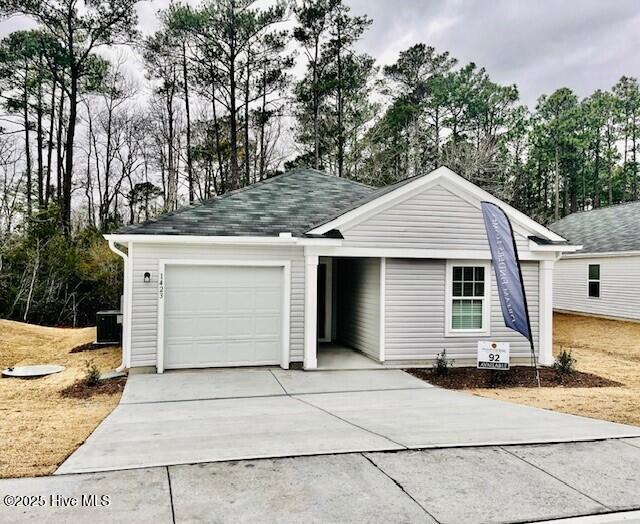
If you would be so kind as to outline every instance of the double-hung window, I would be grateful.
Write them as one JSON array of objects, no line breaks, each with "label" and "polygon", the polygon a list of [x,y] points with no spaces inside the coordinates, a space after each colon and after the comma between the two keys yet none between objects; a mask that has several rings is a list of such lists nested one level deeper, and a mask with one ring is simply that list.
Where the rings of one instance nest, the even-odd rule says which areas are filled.
[{"label": "double-hung window", "polygon": [[490,265],[482,263],[466,263],[448,262],[447,266],[446,299],[446,325],[445,334],[451,336],[489,334],[489,299],[490,277]]},{"label": "double-hung window", "polygon": [[599,298],[600,296],[600,264],[588,264],[588,297]]}]

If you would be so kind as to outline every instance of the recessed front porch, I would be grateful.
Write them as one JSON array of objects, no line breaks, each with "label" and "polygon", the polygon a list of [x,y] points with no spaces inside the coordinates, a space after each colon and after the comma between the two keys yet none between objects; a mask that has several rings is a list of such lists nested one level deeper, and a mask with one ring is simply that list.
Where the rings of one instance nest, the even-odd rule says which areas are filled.
[{"label": "recessed front porch", "polygon": [[337,343],[333,342],[331,343],[322,343],[318,344],[317,357],[317,370],[344,370],[383,369],[383,364],[350,347]]},{"label": "recessed front porch", "polygon": [[384,260],[380,258],[348,257],[307,257],[306,274],[305,358],[304,369],[382,369],[384,360],[383,343],[384,338],[383,317]]}]

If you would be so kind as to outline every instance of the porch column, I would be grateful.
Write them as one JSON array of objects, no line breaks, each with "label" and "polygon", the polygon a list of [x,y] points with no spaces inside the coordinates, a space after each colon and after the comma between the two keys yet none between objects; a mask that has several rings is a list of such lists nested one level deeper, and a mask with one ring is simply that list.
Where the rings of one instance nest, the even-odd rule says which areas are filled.
[{"label": "porch column", "polygon": [[318,255],[305,255],[305,303],[304,342],[304,369],[313,369],[317,368],[317,285]]},{"label": "porch column", "polygon": [[552,365],[554,361],[553,354],[553,269],[555,260],[542,260],[539,264],[539,340],[538,344],[539,348],[539,364],[547,366]]}]

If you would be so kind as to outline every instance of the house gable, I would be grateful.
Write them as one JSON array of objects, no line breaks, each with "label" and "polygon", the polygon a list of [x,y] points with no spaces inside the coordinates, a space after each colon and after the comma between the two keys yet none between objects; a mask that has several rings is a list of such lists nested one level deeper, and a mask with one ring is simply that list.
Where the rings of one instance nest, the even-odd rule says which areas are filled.
[{"label": "house gable", "polygon": [[324,234],[336,228],[346,237],[342,246],[361,247],[392,248],[454,249],[453,245],[447,243],[452,239],[458,243],[461,251],[481,250],[485,255],[488,251],[481,210],[481,201],[488,201],[500,206],[510,218],[521,251],[528,251],[533,243],[527,237],[534,236],[549,243],[543,248],[531,248],[537,250],[556,251],[575,250],[573,246],[567,246],[564,238],[544,227],[509,205],[456,174],[446,167],[440,167],[429,174],[404,181],[394,186],[387,188],[360,205],[308,231],[310,235]]},{"label": "house gable", "polygon": [[[428,249],[465,250],[488,251],[488,246],[484,222],[479,201],[468,195],[464,195],[444,179],[426,186],[419,191],[393,202],[362,220],[347,224],[340,230],[344,237],[343,246],[354,247],[379,247],[413,249]],[[515,230],[516,241],[520,252],[529,251],[528,231],[518,226]]]}]

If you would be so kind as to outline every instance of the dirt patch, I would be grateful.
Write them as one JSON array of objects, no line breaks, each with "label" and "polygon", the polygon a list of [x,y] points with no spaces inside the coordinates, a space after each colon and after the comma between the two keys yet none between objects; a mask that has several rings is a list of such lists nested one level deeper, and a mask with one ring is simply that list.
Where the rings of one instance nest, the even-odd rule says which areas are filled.
[{"label": "dirt patch", "polygon": [[570,350],[577,361],[576,367],[579,372],[590,373],[623,384],[619,387],[573,388],[511,388],[491,389],[481,388],[468,390],[477,395],[548,409],[595,418],[636,425],[640,425],[640,323],[601,319],[576,315],[554,314],[554,353],[558,354],[562,349]]},{"label": "dirt patch", "polygon": [[106,348],[72,354],[70,349],[95,341],[95,328],[65,329],[37,326],[4,320],[0,320],[0,367],[48,363],[65,366],[65,370],[50,376],[27,380],[12,378],[0,379],[0,459],[0,477],[34,476],[51,474],[66,457],[82,444],[95,428],[116,406],[120,397],[120,392],[94,395],[87,398],[63,397],[60,392],[75,384],[85,376],[86,361],[92,361],[102,372],[111,371],[121,363],[121,350],[117,347]]},{"label": "dirt patch", "polygon": [[112,379],[104,380],[99,383],[95,386],[88,386],[85,380],[81,380],[63,389],[60,393],[61,396],[66,398],[87,399],[99,395],[108,395],[121,394],[126,383],[126,378],[121,377]]},{"label": "dirt patch", "polygon": [[[529,367],[514,367],[507,371],[491,371],[472,368],[452,368],[447,376],[438,376],[430,369],[406,369],[407,372],[419,378],[435,385],[449,389],[502,388],[526,388],[537,387],[535,372]],[[553,369],[544,368],[539,370],[541,386],[546,387],[577,388],[606,387],[620,387],[621,383],[589,373],[575,371],[560,378]]]}]

